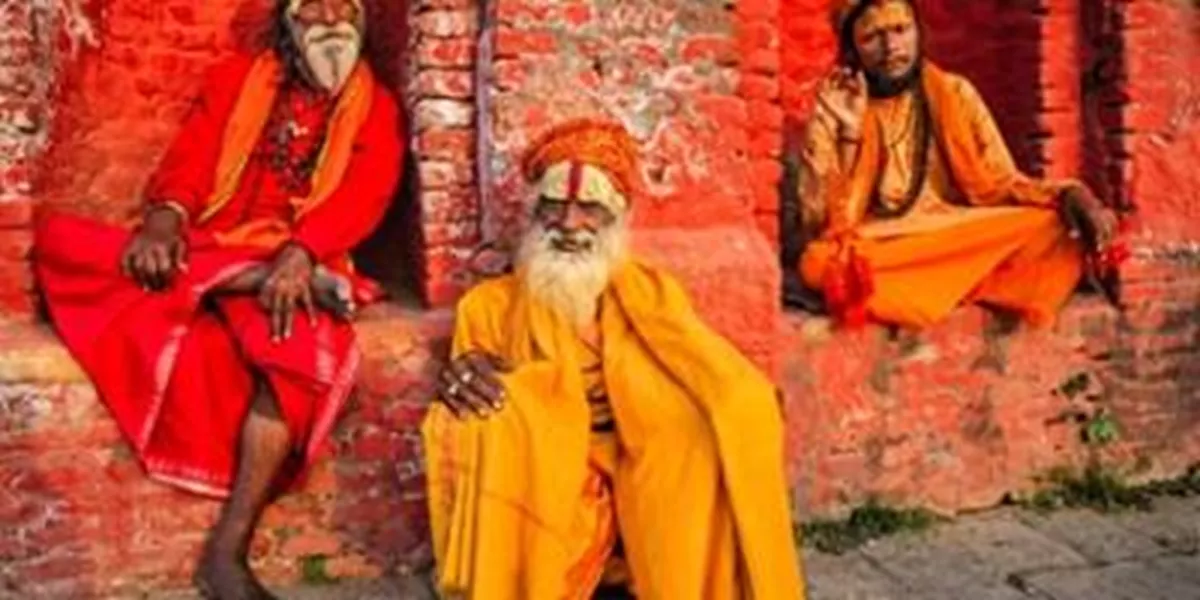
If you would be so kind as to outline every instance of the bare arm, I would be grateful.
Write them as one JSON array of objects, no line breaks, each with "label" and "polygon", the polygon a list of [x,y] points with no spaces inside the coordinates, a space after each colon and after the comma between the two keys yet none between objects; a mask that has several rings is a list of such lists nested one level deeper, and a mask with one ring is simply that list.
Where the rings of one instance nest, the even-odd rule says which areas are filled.
[{"label": "bare arm", "polygon": [[801,175],[798,193],[802,230],[808,238],[819,236],[826,224],[831,190],[840,188],[840,184],[852,168],[857,157],[858,145],[847,141],[839,141],[837,123],[818,109],[807,126],[801,150]]}]

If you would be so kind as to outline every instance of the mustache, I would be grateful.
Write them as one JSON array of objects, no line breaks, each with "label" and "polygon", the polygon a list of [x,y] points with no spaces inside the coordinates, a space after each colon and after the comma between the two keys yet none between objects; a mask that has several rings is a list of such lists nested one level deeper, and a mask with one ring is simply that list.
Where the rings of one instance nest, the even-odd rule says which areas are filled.
[{"label": "mustache", "polygon": [[360,34],[357,28],[352,24],[348,22],[343,22],[333,26],[319,25],[314,25],[310,27],[304,32],[303,38],[304,44],[319,44],[335,40],[340,41],[356,41],[360,38]]},{"label": "mustache", "polygon": [[543,240],[553,251],[574,253],[583,252],[592,252],[596,246],[597,233],[589,230],[565,230],[557,228],[547,228],[543,235]]}]

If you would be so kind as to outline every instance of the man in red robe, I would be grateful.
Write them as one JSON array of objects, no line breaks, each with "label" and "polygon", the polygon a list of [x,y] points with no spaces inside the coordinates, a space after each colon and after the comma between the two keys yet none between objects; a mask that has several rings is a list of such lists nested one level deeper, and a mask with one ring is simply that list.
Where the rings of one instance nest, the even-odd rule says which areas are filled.
[{"label": "man in red robe", "polygon": [[279,0],[274,47],[256,57],[239,57],[215,67],[152,180],[141,225],[130,230],[63,215],[47,216],[39,222],[34,266],[58,333],[88,374],[150,477],[193,492],[228,499],[204,549],[194,581],[206,596],[224,599],[270,597],[247,566],[247,551],[257,520],[271,500],[295,481],[314,457],[352,387],[359,358],[347,318],[354,305],[377,296],[370,284],[354,275],[347,256],[381,221],[399,178],[403,154],[397,105],[360,56],[366,15],[361,0]]}]

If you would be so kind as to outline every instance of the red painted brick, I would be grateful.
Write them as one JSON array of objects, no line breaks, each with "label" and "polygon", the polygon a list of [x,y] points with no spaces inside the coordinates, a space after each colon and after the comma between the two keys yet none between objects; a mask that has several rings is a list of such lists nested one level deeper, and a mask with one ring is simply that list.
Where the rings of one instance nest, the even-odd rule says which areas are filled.
[{"label": "red painted brick", "polygon": [[554,35],[548,32],[526,31],[519,31],[503,27],[496,31],[495,38],[496,56],[501,57],[509,57],[523,55],[551,54],[556,52],[558,48],[558,43]]},{"label": "red painted brick", "polygon": [[426,35],[443,38],[460,38],[472,35],[476,32],[478,19],[474,10],[460,10],[456,11],[431,11],[418,14],[416,20],[416,30]]},{"label": "red painted brick", "polygon": [[464,159],[474,155],[475,136],[473,130],[459,129],[434,129],[422,133],[417,137],[416,148],[419,155],[425,158],[440,159],[451,161]]},{"label": "red painted brick", "polygon": [[418,47],[417,56],[417,64],[423,67],[454,67],[465,68],[474,65],[476,44],[471,38],[455,38],[453,39],[433,39],[425,41]]},{"label": "red painted brick", "polygon": [[0,230],[19,228],[26,228],[31,226],[33,221],[33,204],[31,199],[19,197],[13,200],[4,202],[0,202]]},{"label": "red painted brick", "polygon": [[575,27],[579,27],[583,26],[593,19],[593,13],[591,8],[587,3],[581,2],[573,2],[561,7],[562,19],[569,25]]},{"label": "red painted brick", "polygon": [[495,85],[498,90],[503,91],[509,91],[521,89],[527,78],[526,65],[520,61],[514,60],[497,60],[493,66],[493,72]]},{"label": "red painted brick", "polygon": [[769,21],[773,21],[778,18],[781,4],[780,0],[740,0],[736,5],[736,9],[739,17],[746,21],[760,20]]},{"label": "red painted brick", "polygon": [[747,103],[747,111],[750,117],[748,125],[751,130],[779,131],[782,127],[784,117],[782,108],[776,103],[767,101],[758,100]]},{"label": "red painted brick", "polygon": [[460,99],[469,99],[474,97],[474,76],[472,72],[461,70],[427,69],[419,72],[416,77],[416,86],[422,96],[426,97]]},{"label": "red painted brick", "polygon": [[497,4],[497,17],[501,23],[541,23],[548,19],[553,9],[553,3],[546,3],[535,0],[506,0]]},{"label": "red painted brick", "polygon": [[457,186],[468,185],[474,181],[474,173],[472,165],[446,161],[421,160],[418,166],[419,175],[422,186],[429,189],[433,189]]},{"label": "red painted brick", "polygon": [[704,60],[708,60],[720,65],[727,65],[736,64],[737,58],[737,50],[735,42],[728,37],[711,35],[697,35],[685,41],[682,46],[680,55],[685,62],[689,63]]},{"label": "red painted brick", "polygon": [[780,68],[780,56],[778,50],[764,49],[760,49],[747,52],[743,55],[743,65],[746,70],[755,73],[774,74],[778,72]]}]

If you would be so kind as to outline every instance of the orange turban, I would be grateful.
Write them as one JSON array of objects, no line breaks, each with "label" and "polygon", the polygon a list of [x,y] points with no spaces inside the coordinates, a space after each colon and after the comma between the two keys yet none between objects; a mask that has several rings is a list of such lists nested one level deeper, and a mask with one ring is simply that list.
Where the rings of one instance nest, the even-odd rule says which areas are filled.
[{"label": "orange turban", "polygon": [[537,183],[551,166],[564,162],[582,163],[600,169],[626,198],[632,198],[640,187],[637,143],[620,124],[586,119],[580,119],[564,123],[551,129],[530,146],[522,161],[522,173],[529,183]]}]

